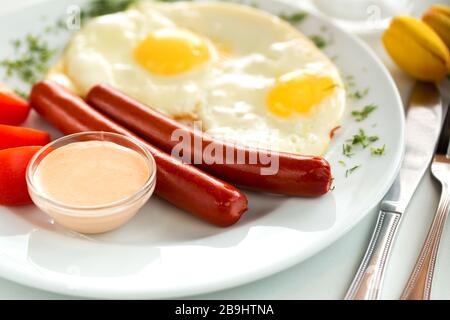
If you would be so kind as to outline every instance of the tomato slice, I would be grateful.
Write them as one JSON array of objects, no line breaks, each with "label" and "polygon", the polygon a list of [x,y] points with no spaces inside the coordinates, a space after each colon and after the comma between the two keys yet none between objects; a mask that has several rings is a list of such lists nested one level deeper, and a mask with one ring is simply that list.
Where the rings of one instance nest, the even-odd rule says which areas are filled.
[{"label": "tomato slice", "polygon": [[36,153],[42,148],[38,146],[26,146],[28,147],[9,148],[11,149],[0,150],[0,205],[14,206],[30,204],[32,202],[28,192],[26,180],[26,170],[29,162],[34,155]]},{"label": "tomato slice", "polygon": [[50,142],[50,137],[47,132],[29,128],[18,127],[0,124],[0,150],[10,148],[25,146],[44,146]]},{"label": "tomato slice", "polygon": [[13,125],[21,125],[27,118],[30,111],[30,107],[27,101],[16,94],[3,85],[0,85],[0,124]]}]

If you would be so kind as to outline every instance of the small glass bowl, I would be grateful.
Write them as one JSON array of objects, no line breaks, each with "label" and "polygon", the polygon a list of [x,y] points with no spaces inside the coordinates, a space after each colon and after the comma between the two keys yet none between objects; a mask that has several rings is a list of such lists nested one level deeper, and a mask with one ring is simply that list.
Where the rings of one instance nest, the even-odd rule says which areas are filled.
[{"label": "small glass bowl", "polygon": [[[156,183],[156,172],[157,170],[155,160],[145,146],[135,139],[117,134],[105,132],[84,132],[66,136],[52,142],[41,149],[31,160],[28,166],[26,176],[27,183],[30,196],[35,205],[52,217],[56,223],[75,231],[88,234],[101,233],[109,231],[117,228],[131,219],[147,201],[153,193]],[[150,176],[143,186],[136,192],[132,195],[128,197],[115,202],[102,205],[90,206],[77,206],[67,205],[50,198],[39,189],[34,178],[37,169],[41,161],[49,154],[56,149],[64,146],[68,144],[82,141],[109,141],[137,152],[145,158],[149,168]]]}]

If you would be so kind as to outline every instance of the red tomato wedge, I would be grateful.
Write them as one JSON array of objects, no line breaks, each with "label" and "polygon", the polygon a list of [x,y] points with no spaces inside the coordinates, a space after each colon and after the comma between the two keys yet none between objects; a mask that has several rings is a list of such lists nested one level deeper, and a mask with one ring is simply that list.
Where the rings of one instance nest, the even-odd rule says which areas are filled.
[{"label": "red tomato wedge", "polygon": [[6,125],[0,125],[0,150],[24,146],[44,146],[50,142],[50,137],[47,132],[29,128],[18,127]]},{"label": "red tomato wedge", "polygon": [[30,107],[27,101],[16,94],[4,86],[0,84],[0,124],[13,125],[17,126],[22,124],[27,118],[30,110]]},{"label": "red tomato wedge", "polygon": [[32,202],[28,192],[26,180],[26,172],[27,166],[34,154],[38,152],[41,148],[40,146],[26,146],[28,147],[9,148],[11,149],[0,150],[0,205],[14,206],[30,204]]}]

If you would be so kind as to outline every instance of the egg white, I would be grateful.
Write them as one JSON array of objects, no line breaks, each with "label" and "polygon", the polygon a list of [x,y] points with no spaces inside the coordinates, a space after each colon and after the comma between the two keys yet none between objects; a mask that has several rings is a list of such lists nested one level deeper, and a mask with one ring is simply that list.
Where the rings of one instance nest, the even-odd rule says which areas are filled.
[{"label": "egg white", "polygon": [[[107,83],[148,105],[178,119],[201,120],[203,130],[214,137],[253,146],[300,154],[321,155],[325,152],[330,140],[330,131],[339,125],[345,106],[345,92],[337,68],[311,41],[290,25],[277,17],[256,9],[236,4],[208,2],[185,2],[157,4],[151,1],[143,1],[126,11],[93,19],[74,36],[58,67],[49,74],[49,78],[68,86],[83,96],[96,84]],[[211,55],[209,61],[187,72],[174,76],[154,76],[133,58],[133,50],[148,34],[162,28],[174,28],[187,29],[206,39]],[[277,78],[287,74],[304,74],[330,77],[337,84],[332,93],[315,106],[306,114],[295,114],[287,118],[278,117],[269,111],[266,102],[268,92],[276,84]]]}]

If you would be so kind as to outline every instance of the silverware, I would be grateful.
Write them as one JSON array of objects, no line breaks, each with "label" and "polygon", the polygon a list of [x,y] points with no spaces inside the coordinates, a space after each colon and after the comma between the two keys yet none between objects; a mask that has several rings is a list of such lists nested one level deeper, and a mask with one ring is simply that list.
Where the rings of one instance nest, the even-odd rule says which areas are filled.
[{"label": "silverware", "polygon": [[400,299],[407,300],[426,300],[430,299],[434,271],[440,240],[448,214],[450,203],[450,191],[449,187],[450,179],[450,154],[449,150],[450,132],[450,112],[447,112],[443,128],[441,132],[435,156],[431,165],[431,171],[433,176],[441,183],[442,187],[441,196],[437,210],[431,226],[417,261],[402,295]]},{"label": "silverware", "polygon": [[367,250],[355,277],[344,299],[355,299],[370,300],[379,299],[383,282],[384,273],[402,216],[431,160],[440,131],[443,109],[439,93],[435,85],[417,82],[412,93],[406,119],[406,130],[407,134],[405,156],[398,176],[388,192],[381,202],[379,216]]}]

